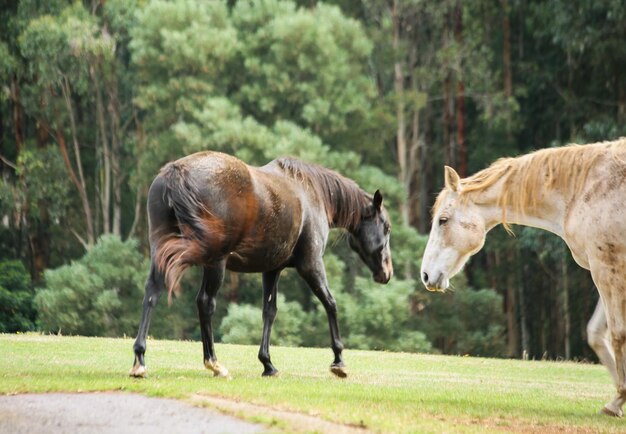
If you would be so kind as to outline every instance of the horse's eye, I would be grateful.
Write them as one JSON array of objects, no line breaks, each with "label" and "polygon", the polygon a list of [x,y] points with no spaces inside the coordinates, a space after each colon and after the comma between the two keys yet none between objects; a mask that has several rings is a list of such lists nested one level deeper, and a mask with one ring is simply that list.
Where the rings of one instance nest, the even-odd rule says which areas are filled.
[{"label": "horse's eye", "polygon": [[440,217],[438,222],[440,226],[445,225],[448,221],[448,217]]}]

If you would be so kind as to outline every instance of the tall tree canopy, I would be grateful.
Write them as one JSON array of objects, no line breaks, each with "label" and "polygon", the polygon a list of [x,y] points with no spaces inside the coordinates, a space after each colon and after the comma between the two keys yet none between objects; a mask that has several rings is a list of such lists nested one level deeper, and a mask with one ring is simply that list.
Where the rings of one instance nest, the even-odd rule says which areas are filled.
[{"label": "tall tree canopy", "polygon": [[[565,245],[551,234],[520,228],[516,240],[496,229],[456,283],[457,292],[441,296],[424,293],[417,278],[433,199],[442,185],[444,163],[470,175],[497,158],[570,142],[590,142],[626,136],[626,12],[620,0],[555,0],[445,1],[399,0],[225,0],[0,1],[0,231],[0,268],[13,277],[0,283],[7,304],[2,321],[6,330],[39,328],[89,334],[127,334],[136,320],[130,304],[137,305],[147,248],[145,202],[148,186],[164,162],[207,148],[227,152],[259,166],[281,155],[292,155],[341,171],[370,192],[382,188],[394,224],[392,242],[397,279],[390,288],[378,288],[358,277],[365,269],[335,233],[326,258],[330,280],[345,314],[342,320],[348,345],[403,350],[541,357],[590,358],[583,331],[597,298],[587,273],[575,266]],[[285,314],[297,320],[278,322],[280,341],[290,344],[325,345],[326,336],[315,327],[323,321],[312,298],[295,275],[287,273],[281,282]],[[259,277],[229,274],[218,310],[219,332],[227,341],[252,339],[238,323],[253,324],[260,295]],[[160,336],[197,337],[192,300],[199,277],[191,272],[181,299],[173,308],[162,307],[153,330]],[[137,269],[124,271],[124,283],[110,272],[124,262]],[[464,309],[480,312],[481,318],[468,317]],[[31,283],[23,281],[27,269]]]}]

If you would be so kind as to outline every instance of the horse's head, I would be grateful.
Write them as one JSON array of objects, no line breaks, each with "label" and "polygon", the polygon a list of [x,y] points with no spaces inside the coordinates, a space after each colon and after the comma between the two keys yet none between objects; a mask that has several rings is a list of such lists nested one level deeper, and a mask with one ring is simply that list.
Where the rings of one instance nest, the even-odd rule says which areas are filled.
[{"label": "horse's head", "polygon": [[437,199],[436,206],[434,210],[432,226],[427,245],[422,259],[421,274],[422,282],[429,291],[443,291],[448,288],[450,279],[460,270],[470,257],[481,249],[484,243],[487,230],[484,217],[479,213],[478,206],[469,200],[460,200],[461,188],[460,177],[454,169],[445,166],[445,187]]},{"label": "horse's head", "polygon": [[376,282],[385,284],[389,281],[393,274],[393,267],[389,242],[390,234],[390,226],[389,217],[386,210],[383,205],[383,198],[381,193],[377,190],[373,197],[372,202],[362,214],[362,218],[356,228],[350,232],[349,239],[349,246],[354,250],[373,273],[373,278]]}]

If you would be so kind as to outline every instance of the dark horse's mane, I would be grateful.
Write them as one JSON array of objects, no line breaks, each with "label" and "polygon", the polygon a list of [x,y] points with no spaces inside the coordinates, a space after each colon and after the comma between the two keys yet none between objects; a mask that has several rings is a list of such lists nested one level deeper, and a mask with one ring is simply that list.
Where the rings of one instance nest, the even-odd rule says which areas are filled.
[{"label": "dark horse's mane", "polygon": [[362,220],[367,209],[367,204],[371,202],[371,196],[362,190],[353,180],[349,179],[334,171],[318,165],[307,163],[292,157],[283,157],[275,160],[279,167],[288,175],[299,181],[303,181],[315,188],[323,202],[328,220],[331,225],[352,230],[356,228]]}]

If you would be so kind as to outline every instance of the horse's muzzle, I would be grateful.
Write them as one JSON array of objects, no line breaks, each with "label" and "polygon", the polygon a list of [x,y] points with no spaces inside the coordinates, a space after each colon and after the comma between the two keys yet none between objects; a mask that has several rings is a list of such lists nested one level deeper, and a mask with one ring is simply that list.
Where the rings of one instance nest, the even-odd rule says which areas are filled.
[{"label": "horse's muzzle", "polygon": [[378,283],[385,284],[387,284],[390,280],[393,275],[393,270],[389,271],[387,271],[381,270],[381,271],[373,275],[373,280]]},{"label": "horse's muzzle", "polygon": [[433,281],[426,272],[422,272],[422,281],[427,290],[433,292],[444,292],[447,288],[449,284],[448,281],[443,273],[439,273],[437,279]]}]

